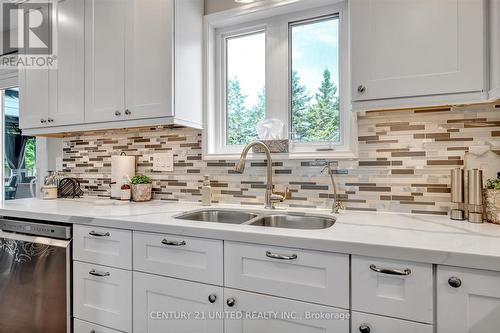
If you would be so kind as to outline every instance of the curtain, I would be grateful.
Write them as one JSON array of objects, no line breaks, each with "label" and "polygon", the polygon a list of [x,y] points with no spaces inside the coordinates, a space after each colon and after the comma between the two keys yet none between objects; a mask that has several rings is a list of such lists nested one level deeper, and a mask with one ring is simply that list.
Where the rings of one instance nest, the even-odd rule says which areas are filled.
[{"label": "curtain", "polygon": [[11,170],[18,170],[22,168],[24,163],[24,158],[26,146],[29,137],[23,136],[18,128],[18,117],[6,116],[5,133],[5,154],[6,160],[8,165]]}]

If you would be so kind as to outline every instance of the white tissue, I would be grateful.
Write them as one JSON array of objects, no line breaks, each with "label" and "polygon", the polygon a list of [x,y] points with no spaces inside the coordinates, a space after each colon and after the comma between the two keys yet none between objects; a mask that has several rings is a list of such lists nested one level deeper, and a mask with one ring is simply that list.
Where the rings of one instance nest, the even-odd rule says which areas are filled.
[{"label": "white tissue", "polygon": [[266,119],[257,123],[256,128],[259,139],[264,140],[278,140],[283,138],[283,133],[284,125],[282,121],[278,119]]}]

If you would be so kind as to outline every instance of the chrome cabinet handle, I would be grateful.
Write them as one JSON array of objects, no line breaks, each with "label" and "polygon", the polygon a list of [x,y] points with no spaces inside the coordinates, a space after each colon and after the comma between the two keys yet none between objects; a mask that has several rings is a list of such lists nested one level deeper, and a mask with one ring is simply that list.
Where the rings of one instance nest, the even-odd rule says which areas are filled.
[{"label": "chrome cabinet handle", "polygon": [[131,115],[132,112],[128,109],[125,110],[125,115]]},{"label": "chrome cabinet handle", "polygon": [[227,306],[232,307],[236,304],[236,302],[234,298],[228,298],[226,301]]},{"label": "chrome cabinet handle", "polygon": [[364,323],[359,326],[359,332],[362,333],[370,333],[371,331],[371,329],[369,325],[365,323]]},{"label": "chrome cabinet handle", "polygon": [[117,110],[115,112],[115,116],[120,116],[121,114],[121,112]]},{"label": "chrome cabinet handle", "polygon": [[218,297],[214,294],[212,294],[208,296],[208,299],[210,303],[215,303],[217,298]]},{"label": "chrome cabinet handle", "polygon": [[407,268],[403,270],[392,269],[378,268],[376,265],[372,264],[368,267],[373,271],[379,273],[391,275],[406,276],[411,274],[411,270],[408,268]]},{"label": "chrome cabinet handle", "polygon": [[101,272],[97,271],[94,269],[93,269],[88,273],[91,275],[99,277],[105,277],[110,276],[110,273],[108,272]]},{"label": "chrome cabinet handle", "polygon": [[297,254],[287,255],[273,253],[269,251],[266,251],[266,256],[273,259],[286,260],[294,260],[298,258]]},{"label": "chrome cabinet handle", "polygon": [[462,282],[460,278],[456,277],[451,277],[448,279],[448,283],[451,287],[455,288],[459,288],[462,284]]},{"label": "chrome cabinet handle", "polygon": [[172,241],[165,239],[164,238],[161,242],[162,244],[170,246],[185,246],[186,244],[186,242],[184,241]]},{"label": "chrome cabinet handle", "polygon": [[108,232],[97,232],[93,230],[89,232],[89,235],[99,237],[109,237],[110,235],[110,233]]},{"label": "chrome cabinet handle", "polygon": [[359,85],[357,89],[358,92],[360,93],[364,93],[366,91],[366,87],[363,85]]}]

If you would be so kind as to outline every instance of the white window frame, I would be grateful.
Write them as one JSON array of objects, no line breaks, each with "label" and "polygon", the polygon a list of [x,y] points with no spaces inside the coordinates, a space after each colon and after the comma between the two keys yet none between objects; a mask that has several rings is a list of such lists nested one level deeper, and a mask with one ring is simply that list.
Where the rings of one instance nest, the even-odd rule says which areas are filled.
[{"label": "white window frame", "polygon": [[339,3],[323,0],[303,0],[298,2],[283,4],[279,6],[275,3],[270,5],[265,3],[261,6],[232,10],[225,13],[209,15],[206,19],[206,82],[205,97],[207,106],[204,119],[204,160],[237,159],[244,145],[226,145],[226,51],[225,47],[227,38],[262,31],[266,31],[266,118],[278,118],[284,122],[286,134],[290,132],[291,106],[291,61],[290,24],[325,19],[337,15],[339,19],[339,81],[338,85],[340,101],[341,136],[339,143],[316,142],[312,143],[298,143],[290,141],[290,154],[274,154],[277,159],[294,159],[327,158],[332,159],[355,158],[357,153],[355,115],[351,110],[349,91],[349,54],[347,5],[345,1]]}]

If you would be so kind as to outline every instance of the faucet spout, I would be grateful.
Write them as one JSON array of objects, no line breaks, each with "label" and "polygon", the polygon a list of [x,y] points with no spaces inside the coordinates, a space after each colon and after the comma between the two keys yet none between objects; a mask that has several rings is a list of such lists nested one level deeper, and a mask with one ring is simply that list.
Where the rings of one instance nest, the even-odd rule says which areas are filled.
[{"label": "faucet spout", "polygon": [[265,209],[273,209],[275,202],[284,200],[284,198],[280,196],[273,193],[273,182],[272,178],[273,174],[272,167],[272,160],[271,153],[268,147],[261,141],[253,141],[246,145],[242,152],[239,160],[234,168],[235,172],[240,173],[244,173],[247,155],[250,149],[255,146],[259,146],[262,147],[266,155],[267,163],[267,177],[265,199]]}]

